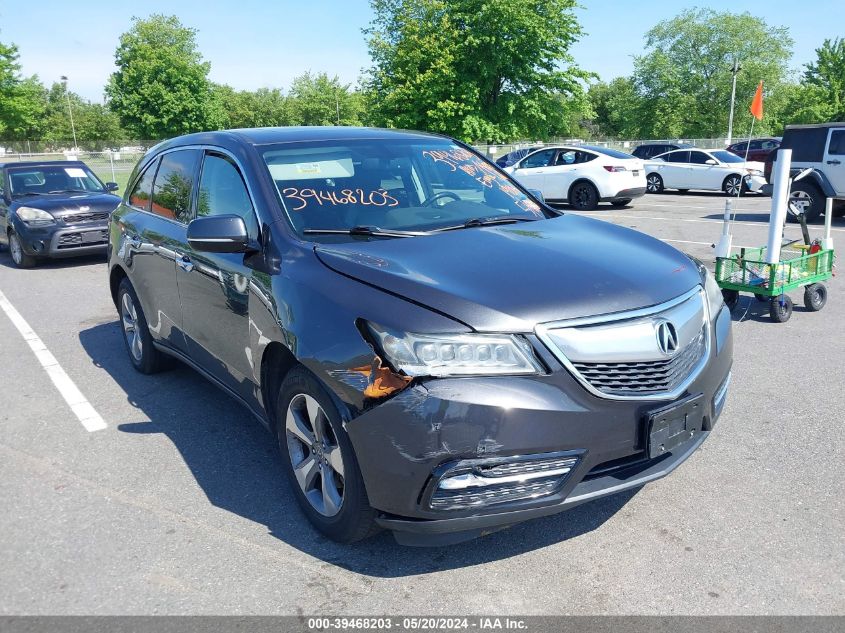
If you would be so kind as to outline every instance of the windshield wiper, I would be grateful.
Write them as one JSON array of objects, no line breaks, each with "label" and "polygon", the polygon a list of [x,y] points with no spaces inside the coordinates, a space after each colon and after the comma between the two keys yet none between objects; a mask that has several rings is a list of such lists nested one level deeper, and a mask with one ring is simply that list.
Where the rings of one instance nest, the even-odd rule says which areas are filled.
[{"label": "windshield wiper", "polygon": [[12,198],[18,198],[30,196],[41,196],[45,194],[43,192],[27,191],[17,192],[12,194]]},{"label": "windshield wiper", "polygon": [[530,222],[540,218],[517,217],[511,216],[494,216],[492,217],[474,218],[470,219],[459,225],[442,227],[434,230],[438,232],[456,230],[468,228],[508,224],[523,222]]},{"label": "windshield wiper", "polygon": [[363,236],[386,237],[413,237],[429,235],[429,232],[415,231],[408,231],[387,229],[383,229],[373,226],[356,226],[349,229],[304,229],[303,234],[324,235],[344,235]]},{"label": "windshield wiper", "polygon": [[89,193],[89,190],[79,189],[62,189],[58,190],[53,190],[48,192],[49,194],[70,193]]}]

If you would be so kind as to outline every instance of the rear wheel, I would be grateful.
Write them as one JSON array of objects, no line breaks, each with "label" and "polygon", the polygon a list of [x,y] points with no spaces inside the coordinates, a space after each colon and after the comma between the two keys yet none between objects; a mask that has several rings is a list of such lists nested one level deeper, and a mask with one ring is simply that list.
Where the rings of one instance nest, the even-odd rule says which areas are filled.
[{"label": "rear wheel", "polygon": [[777,297],[773,297],[770,304],[770,315],[773,320],[779,323],[786,323],[790,318],[793,311],[793,300],[787,295],[782,295]]},{"label": "rear wheel", "polygon": [[621,199],[619,200],[611,201],[611,205],[618,208],[624,207],[631,203],[632,199]]},{"label": "rear wheel", "polygon": [[597,208],[599,199],[598,193],[594,185],[588,182],[575,183],[571,189],[569,199],[570,205],[579,210],[593,210]]},{"label": "rear wheel", "polygon": [[743,179],[738,175],[734,174],[726,178],[723,184],[723,191],[729,196],[738,196],[743,190]]},{"label": "rear wheel", "polygon": [[805,287],[804,292],[804,304],[807,310],[814,312],[816,312],[822,309],[826,303],[827,299],[827,289],[822,283],[815,283]]},{"label": "rear wheel", "polygon": [[126,277],[121,281],[118,291],[118,308],[122,325],[125,345],[131,362],[134,368],[141,373],[146,374],[158,373],[166,365],[166,357],[154,346],[145,316],[133,287]]},{"label": "rear wheel", "polygon": [[38,263],[36,258],[25,253],[22,246],[19,238],[15,232],[11,231],[8,236],[10,253],[12,260],[16,267],[21,268],[32,268]]},{"label": "rear wheel", "polygon": [[662,180],[661,175],[654,173],[648,174],[646,179],[647,185],[646,190],[650,193],[661,193],[664,189],[664,185]]},{"label": "rear wheel", "polygon": [[303,367],[296,367],[289,372],[280,389],[277,406],[277,437],[291,487],[301,508],[316,529],[333,540],[347,543],[363,539],[376,532],[375,512],[369,504],[363,481],[351,443],[341,423],[341,417],[331,398],[316,378]]},{"label": "rear wheel", "polygon": [[825,198],[823,194],[817,186],[811,182],[806,182],[802,180],[794,183],[791,188],[788,206],[789,219],[793,221],[797,221],[799,215],[803,213],[807,223],[811,222],[818,218],[824,210]]}]

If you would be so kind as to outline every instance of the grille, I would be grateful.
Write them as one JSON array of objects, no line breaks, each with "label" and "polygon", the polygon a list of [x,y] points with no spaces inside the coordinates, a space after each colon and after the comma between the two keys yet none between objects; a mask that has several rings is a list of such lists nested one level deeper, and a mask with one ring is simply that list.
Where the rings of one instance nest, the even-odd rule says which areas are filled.
[{"label": "grille", "polygon": [[87,212],[83,213],[71,214],[62,216],[63,221],[67,224],[74,224],[92,222],[105,220],[109,218],[109,212]]},{"label": "grille", "polygon": [[95,246],[108,243],[108,229],[103,229],[98,231],[92,231],[65,233],[60,235],[56,242],[56,249],[69,249],[87,246]]},{"label": "grille", "polygon": [[656,361],[607,363],[572,363],[575,368],[587,382],[602,393],[613,395],[641,395],[671,391],[683,382],[690,374],[702,358],[706,349],[705,338],[706,332],[703,327],[699,335],[673,357],[665,360]]}]

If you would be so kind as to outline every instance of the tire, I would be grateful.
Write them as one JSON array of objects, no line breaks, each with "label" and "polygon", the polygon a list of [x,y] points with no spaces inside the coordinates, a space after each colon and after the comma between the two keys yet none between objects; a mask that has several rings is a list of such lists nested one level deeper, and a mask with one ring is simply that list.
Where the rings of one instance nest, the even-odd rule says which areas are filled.
[{"label": "tire", "polygon": [[118,289],[118,310],[121,322],[124,341],[129,358],[134,368],[142,374],[153,374],[159,372],[166,366],[167,357],[154,346],[147,322],[136,293],[128,279],[124,278],[121,282]]},{"label": "tire", "polygon": [[798,216],[802,208],[805,217],[805,221],[809,223],[820,217],[824,210],[825,204],[825,196],[814,183],[801,180],[792,185],[790,193],[788,208],[789,210],[788,219],[793,222],[798,221]]},{"label": "tire", "polygon": [[825,306],[827,299],[827,287],[820,283],[815,283],[805,287],[804,292],[804,305],[808,311],[815,312],[819,311]]},{"label": "tire", "polygon": [[782,296],[772,297],[770,304],[770,315],[773,320],[779,323],[786,323],[790,318],[793,311],[793,300],[787,295],[780,295]]},{"label": "tire", "polygon": [[611,201],[611,205],[614,207],[621,208],[626,206],[632,202],[632,199],[621,199],[619,200]]},{"label": "tire", "polygon": [[653,173],[652,174],[648,174],[646,180],[647,184],[646,188],[648,193],[660,193],[664,191],[664,186],[662,178],[659,174]]},{"label": "tire", "polygon": [[571,188],[569,196],[569,204],[576,209],[585,211],[589,210],[593,210],[597,208],[599,200],[599,196],[595,186],[588,182],[578,182]]},{"label": "tire", "polygon": [[739,297],[739,292],[735,290],[729,289],[723,289],[722,292],[723,299],[730,311],[733,311],[738,303]]},{"label": "tire", "polygon": [[734,174],[729,176],[724,180],[722,188],[726,195],[734,197],[740,195],[744,190],[744,184],[743,179],[738,175]]},{"label": "tire", "polygon": [[689,189],[680,189],[677,191],[681,194],[685,194],[689,192]]},{"label": "tire", "polygon": [[11,258],[17,268],[25,269],[34,267],[37,263],[36,258],[25,253],[18,237],[14,231],[10,231],[8,235],[9,247]]},{"label": "tire", "polygon": [[303,513],[320,533],[335,541],[348,544],[366,538],[379,531],[375,521],[376,512],[370,505],[355,454],[348,436],[342,426],[339,412],[325,389],[310,372],[300,366],[290,370],[281,387],[277,402],[277,421],[276,436],[291,488]]}]

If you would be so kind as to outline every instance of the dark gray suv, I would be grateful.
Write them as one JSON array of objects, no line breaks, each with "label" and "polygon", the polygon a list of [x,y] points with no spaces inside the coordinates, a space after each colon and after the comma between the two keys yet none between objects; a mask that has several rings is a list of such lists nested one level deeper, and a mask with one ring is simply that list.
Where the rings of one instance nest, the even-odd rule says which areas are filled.
[{"label": "dark gray suv", "polygon": [[714,280],[703,267],[665,243],[626,228],[552,210],[473,150],[449,138],[420,133],[348,128],[284,128],[205,133],[176,138],[153,148],[138,164],[110,225],[109,276],[131,363],[144,374],[161,369],[166,355],[183,360],[238,399],[275,434],[297,501],[317,529],[336,540],[349,542],[386,527],[408,545],[455,542],[652,481],[671,472],[705,440],[724,406],[732,362],[731,320]]}]

